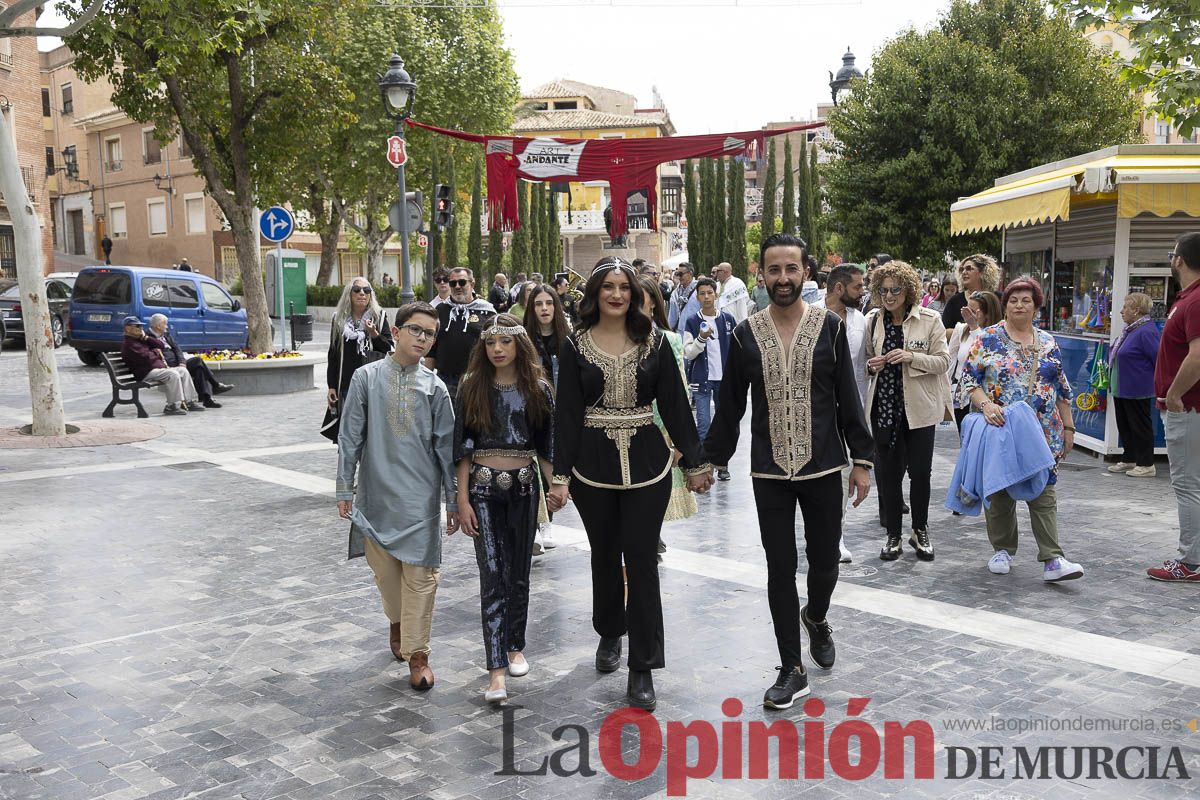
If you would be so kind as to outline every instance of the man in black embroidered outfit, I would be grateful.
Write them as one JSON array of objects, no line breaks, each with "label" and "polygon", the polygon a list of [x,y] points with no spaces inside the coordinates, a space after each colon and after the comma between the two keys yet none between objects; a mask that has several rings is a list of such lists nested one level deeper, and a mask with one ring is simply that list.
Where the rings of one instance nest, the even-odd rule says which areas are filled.
[{"label": "man in black embroidered outfit", "polygon": [[[740,422],[746,410],[747,389],[752,393],[751,473],[762,541],[768,566],[768,598],[781,660],[780,676],[764,697],[764,706],[782,710],[810,691],[801,655],[801,622],[809,632],[812,659],[823,669],[832,669],[836,652],[826,615],[838,575],[842,509],[841,471],[846,465],[847,448],[853,463],[848,482],[857,507],[869,493],[873,438],[865,422],[844,322],[838,315],[805,303],[800,295],[805,273],[805,243],[791,234],[774,234],[762,242],[760,259],[771,304],[739,324],[734,331],[720,391],[720,404],[705,441],[706,462],[728,464],[737,446]],[[798,503],[804,522],[808,604],[801,610],[796,584],[797,554],[795,516]]]}]

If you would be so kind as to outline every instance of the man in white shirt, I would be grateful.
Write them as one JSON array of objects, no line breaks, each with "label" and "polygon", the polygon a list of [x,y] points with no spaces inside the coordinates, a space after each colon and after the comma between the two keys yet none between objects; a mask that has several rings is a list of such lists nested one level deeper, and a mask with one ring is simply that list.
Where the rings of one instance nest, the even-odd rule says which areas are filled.
[{"label": "man in white shirt", "polygon": [[739,278],[732,275],[732,266],[727,262],[722,262],[712,268],[712,276],[719,284],[717,308],[728,313],[734,318],[735,323],[740,323],[748,317],[752,310],[752,302],[745,283]]},{"label": "man in white shirt", "polygon": [[[683,350],[687,365],[687,373],[696,412],[697,430],[702,441],[707,434],[712,419],[712,407],[718,398],[725,362],[729,354],[730,338],[737,323],[731,313],[717,309],[717,284],[711,277],[697,278],[695,295],[699,303],[699,311],[685,320],[682,328]],[[718,465],[716,478],[723,481],[730,479],[726,465]]]},{"label": "man in white shirt", "polygon": [[[813,304],[838,315],[845,323],[860,403],[864,403],[868,382],[866,367],[866,325],[865,316],[859,309],[865,289],[864,272],[858,265],[842,263],[829,272],[825,296]],[[846,546],[843,538],[839,543],[841,553],[840,560],[844,563],[852,562],[852,555]],[[847,487],[843,486],[844,494]]]}]

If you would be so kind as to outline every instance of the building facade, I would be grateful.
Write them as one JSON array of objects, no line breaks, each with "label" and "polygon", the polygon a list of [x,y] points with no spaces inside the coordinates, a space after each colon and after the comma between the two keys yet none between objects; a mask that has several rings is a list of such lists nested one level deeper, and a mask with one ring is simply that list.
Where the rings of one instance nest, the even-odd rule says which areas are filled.
[{"label": "building facade", "polygon": [[[43,169],[42,130],[38,51],[35,37],[7,37],[0,40],[0,109],[15,141],[20,171],[39,220],[42,234],[42,271],[47,274],[55,268],[46,180]],[[0,278],[15,278],[17,267],[14,236],[8,203],[0,199]],[[36,11],[31,11],[14,22],[15,26],[32,26],[36,24]]]},{"label": "building facade", "polygon": [[[607,181],[570,182],[568,191],[551,194],[558,205],[565,265],[586,275],[593,264],[605,255],[619,255],[626,259],[642,258],[655,265],[686,248],[682,224],[682,172],[678,162],[669,162],[658,167],[657,230],[649,229],[648,198],[634,194],[628,200],[629,230],[622,245],[607,235],[603,213],[612,200]],[[555,80],[524,94],[517,107],[513,129],[515,135],[529,137],[545,136],[582,139],[655,138],[674,135],[675,129],[657,92],[652,108],[639,108],[634,95],[569,80]],[[557,272],[563,265],[547,265],[543,273]]]}]

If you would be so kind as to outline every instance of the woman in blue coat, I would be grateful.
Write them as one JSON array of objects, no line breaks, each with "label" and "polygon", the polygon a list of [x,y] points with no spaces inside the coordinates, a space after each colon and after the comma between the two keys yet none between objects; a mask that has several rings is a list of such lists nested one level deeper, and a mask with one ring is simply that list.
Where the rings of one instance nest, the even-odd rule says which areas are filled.
[{"label": "woman in blue coat", "polygon": [[1117,427],[1124,450],[1119,462],[1109,467],[1109,473],[1125,473],[1131,477],[1153,477],[1156,473],[1154,462],[1154,431],[1151,413],[1154,391],[1153,380],[1161,330],[1150,315],[1153,300],[1145,293],[1131,293],[1126,298],[1121,314],[1126,327],[1111,350],[1111,388]]}]

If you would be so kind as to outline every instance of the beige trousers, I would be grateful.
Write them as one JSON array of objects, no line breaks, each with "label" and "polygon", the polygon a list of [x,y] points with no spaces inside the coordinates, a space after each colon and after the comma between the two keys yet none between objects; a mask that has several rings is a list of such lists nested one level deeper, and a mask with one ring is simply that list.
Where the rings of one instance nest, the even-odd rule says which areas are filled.
[{"label": "beige trousers", "polygon": [[160,368],[151,370],[144,378],[145,382],[163,388],[167,396],[167,402],[171,405],[177,405],[181,403],[197,401],[198,397],[191,377],[184,366]]},{"label": "beige trousers", "polygon": [[408,564],[395,559],[369,536],[364,536],[366,559],[374,574],[385,613],[391,623],[401,624],[401,653],[406,660],[414,653],[422,652],[429,653],[434,600],[440,576],[440,569]]}]

